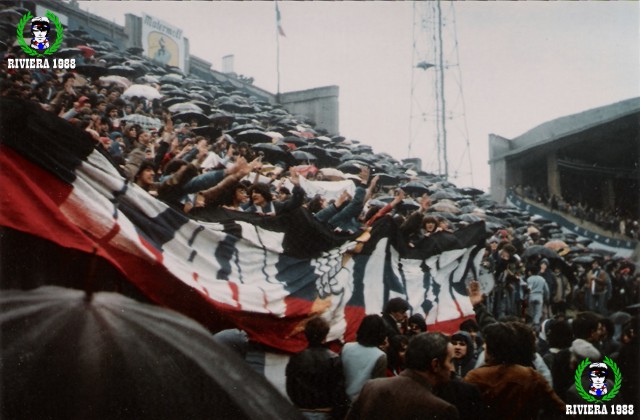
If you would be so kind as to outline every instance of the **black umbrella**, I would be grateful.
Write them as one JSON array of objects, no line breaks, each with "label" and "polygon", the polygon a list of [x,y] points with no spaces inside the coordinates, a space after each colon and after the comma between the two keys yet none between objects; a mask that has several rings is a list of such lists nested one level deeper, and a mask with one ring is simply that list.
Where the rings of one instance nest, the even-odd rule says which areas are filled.
[{"label": "black umbrella", "polygon": [[1,397],[0,411],[3,418],[159,419],[164,418],[301,418],[294,408],[260,375],[255,372],[233,352],[215,342],[210,333],[194,321],[177,313],[155,306],[143,304],[115,293],[100,292],[89,296],[82,291],[47,285],[31,291],[3,290],[0,296],[0,326],[2,353],[1,373],[4,385]]},{"label": "black umbrella", "polygon": [[406,193],[420,195],[427,193],[431,193],[429,187],[423,183],[419,181],[410,181],[400,186]]},{"label": "black umbrella", "polygon": [[136,73],[136,69],[133,68],[128,66],[120,65],[116,65],[108,67],[108,74],[117,75],[127,77],[133,77]]},{"label": "black umbrella", "polygon": [[297,161],[313,161],[318,160],[316,156],[308,152],[297,150],[294,151],[290,153],[295,157]]},{"label": "black umbrella", "polygon": [[203,100],[191,100],[190,103],[191,103],[198,106],[200,108],[201,108],[204,113],[209,114],[211,111],[211,105],[207,102]]},{"label": "black umbrella", "polygon": [[91,65],[83,64],[81,65],[77,65],[75,69],[78,73],[90,77],[95,78],[109,74],[109,70],[105,67],[96,65]]},{"label": "black umbrella", "polygon": [[172,74],[166,74],[168,75],[163,75],[160,79],[160,83],[163,84],[172,84],[178,86],[183,86],[184,82],[184,80],[180,75]]},{"label": "black umbrella", "polygon": [[295,158],[291,154],[290,152],[284,150],[279,146],[272,143],[258,143],[251,146],[251,149],[255,152],[260,153],[264,155],[264,161],[266,161],[274,164],[278,162],[282,162],[290,166],[296,164]]},{"label": "black umbrella", "polygon": [[250,129],[239,132],[236,136],[236,140],[240,142],[246,142],[250,144],[264,143],[272,141],[272,137],[267,134],[263,131],[256,129]]},{"label": "black umbrella", "polygon": [[62,58],[67,58],[74,57],[82,55],[82,51],[80,49],[76,48],[62,48],[56,52],[56,56],[58,56]]},{"label": "black umbrella", "polygon": [[210,121],[206,115],[201,112],[191,111],[182,112],[178,113],[172,115],[172,120],[175,122],[179,120],[184,123],[191,123],[194,119],[198,125],[208,125]]},{"label": "black umbrella", "polygon": [[286,136],[281,140],[285,143],[293,144],[294,145],[298,147],[300,147],[308,145],[308,141],[309,140],[294,136]]},{"label": "black umbrella", "polygon": [[208,116],[210,121],[215,124],[221,125],[225,124],[229,124],[233,123],[234,119],[233,115],[224,111],[218,110],[217,111],[212,113]]},{"label": "black umbrella", "polygon": [[541,245],[532,245],[524,250],[522,257],[525,258],[529,258],[537,255],[544,258],[553,259],[561,259],[561,257],[554,251]]}]

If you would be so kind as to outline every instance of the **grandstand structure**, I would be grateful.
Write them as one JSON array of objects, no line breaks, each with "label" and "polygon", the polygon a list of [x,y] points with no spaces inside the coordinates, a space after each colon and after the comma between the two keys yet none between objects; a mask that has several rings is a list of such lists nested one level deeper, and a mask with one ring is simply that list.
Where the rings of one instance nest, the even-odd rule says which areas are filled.
[{"label": "grandstand structure", "polygon": [[529,186],[569,201],[581,202],[595,208],[608,209],[624,213],[636,219],[640,213],[639,200],[640,175],[639,164],[640,136],[640,98],[633,98],[619,102],[548,121],[513,139],[505,138],[495,134],[489,136],[491,179],[491,195],[498,201],[504,201],[509,190],[517,186]]},{"label": "grandstand structure", "polygon": [[[216,82],[226,86],[230,89],[240,91],[256,100],[274,104],[278,103],[293,114],[300,116],[326,134],[331,136],[339,134],[339,86],[316,87],[300,91],[284,92],[277,95],[254,85],[248,80],[231,71],[224,72],[213,70],[211,62],[189,53],[189,39],[182,36],[182,29],[174,26],[169,22],[161,22],[162,28],[168,28],[177,34],[177,48],[184,60],[180,61],[176,68],[186,75],[191,75],[208,82]],[[120,51],[133,51],[137,50],[146,56],[151,57],[144,38],[145,19],[156,19],[147,15],[143,17],[126,13],[124,27],[115,23],[80,9],[76,2],[66,2],[54,0],[42,0],[40,1],[21,1],[23,7],[44,15],[46,10],[50,10],[56,14],[69,33],[84,33],[99,42],[104,41],[115,44]]]}]

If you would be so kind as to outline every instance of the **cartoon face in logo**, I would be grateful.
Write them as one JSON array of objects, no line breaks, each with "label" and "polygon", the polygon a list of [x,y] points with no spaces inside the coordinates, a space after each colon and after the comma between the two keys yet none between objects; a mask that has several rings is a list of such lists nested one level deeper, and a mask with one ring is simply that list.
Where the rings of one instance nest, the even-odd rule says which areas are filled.
[{"label": "cartoon face in logo", "polygon": [[608,393],[607,385],[605,381],[608,375],[608,366],[604,363],[591,363],[589,366],[589,377],[590,383],[589,394],[596,396],[602,396]]},{"label": "cartoon face in logo", "polygon": [[48,17],[34,17],[31,22],[31,32],[32,38],[30,46],[38,52],[42,52],[49,48],[50,44],[49,43],[48,34],[50,30],[50,23]]}]

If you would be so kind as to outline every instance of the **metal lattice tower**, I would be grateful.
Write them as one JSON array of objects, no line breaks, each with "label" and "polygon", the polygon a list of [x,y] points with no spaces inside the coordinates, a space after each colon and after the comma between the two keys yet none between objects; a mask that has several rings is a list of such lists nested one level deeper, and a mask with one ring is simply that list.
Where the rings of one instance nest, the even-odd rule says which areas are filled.
[{"label": "metal lattice tower", "polygon": [[418,157],[422,159],[424,171],[438,174],[446,179],[473,186],[473,175],[468,132],[465,113],[455,20],[454,2],[444,2],[438,1],[417,1],[413,3],[413,48],[410,117],[410,137],[408,147],[408,157]]}]

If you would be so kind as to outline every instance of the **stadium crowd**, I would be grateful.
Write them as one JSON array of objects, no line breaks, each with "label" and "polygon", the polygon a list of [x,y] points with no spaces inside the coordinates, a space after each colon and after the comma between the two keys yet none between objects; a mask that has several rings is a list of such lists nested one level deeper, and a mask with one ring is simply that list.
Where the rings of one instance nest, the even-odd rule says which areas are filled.
[{"label": "stadium crowd", "polygon": [[[632,308],[640,302],[640,275],[632,262],[603,253],[583,259],[567,244],[556,250],[544,246],[550,241],[533,222],[521,227],[491,229],[482,264],[492,274],[493,289],[485,297],[476,281],[469,284],[469,296],[476,318],[463,321],[453,336],[428,331],[424,316],[413,312],[406,301],[398,298],[388,301],[382,314],[365,316],[358,330],[356,342],[344,344],[339,355],[328,349],[325,342],[330,326],[320,317],[309,320],[304,331],[310,347],[292,357],[287,368],[287,393],[306,418],[463,418],[528,419],[563,417],[566,405],[584,402],[573,375],[583,358],[596,362],[612,360],[626,373],[616,401],[624,405],[638,401],[638,319]],[[434,211],[431,193],[400,188],[399,183],[385,183],[365,160],[345,171],[315,165],[313,155],[286,161],[298,145],[313,143],[350,146],[346,139],[322,136],[302,122],[282,133],[274,130],[268,117],[251,122],[264,130],[275,150],[234,138],[233,114],[203,125],[196,114],[172,112],[161,99],[171,90],[155,79],[115,78],[96,71],[47,69],[33,70],[8,69],[3,59],[0,95],[27,99],[90,133],[98,149],[111,159],[125,177],[176,210],[195,218],[203,207],[270,217],[303,207],[330,232],[348,237],[362,236],[380,218],[391,218],[400,228],[407,247],[418,247],[437,233],[449,233],[468,222],[461,220],[454,222]],[[98,54],[80,50],[76,57],[85,68],[107,66]],[[155,98],[125,94],[137,80],[159,93]],[[611,369],[603,389],[616,389]],[[603,370],[596,366],[590,368],[596,377]],[[558,200],[558,210],[572,211]],[[21,55],[17,49],[3,55]],[[410,169],[404,181],[412,181]]]}]

